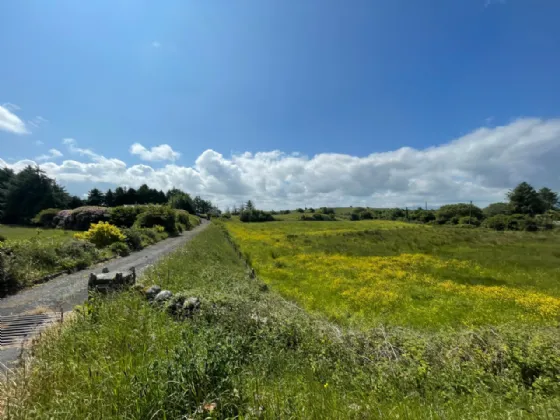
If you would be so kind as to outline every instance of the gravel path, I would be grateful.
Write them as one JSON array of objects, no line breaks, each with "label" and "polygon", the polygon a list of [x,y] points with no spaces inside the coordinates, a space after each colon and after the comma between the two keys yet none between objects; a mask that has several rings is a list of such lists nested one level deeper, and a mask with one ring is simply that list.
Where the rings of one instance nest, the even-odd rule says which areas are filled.
[{"label": "gravel path", "polygon": [[[180,236],[167,239],[128,256],[97,264],[84,270],[68,275],[64,275],[49,281],[21,291],[16,294],[0,299],[0,317],[6,317],[40,312],[59,311],[69,312],[75,306],[83,303],[87,298],[88,293],[87,289],[88,277],[91,272],[100,272],[103,267],[107,267],[111,271],[124,271],[134,266],[138,277],[149,266],[165,255],[176,249],[190,240],[207,227],[208,221],[202,219],[202,224],[190,231],[185,232]],[[15,347],[0,347],[0,367],[14,361],[18,353]]]}]

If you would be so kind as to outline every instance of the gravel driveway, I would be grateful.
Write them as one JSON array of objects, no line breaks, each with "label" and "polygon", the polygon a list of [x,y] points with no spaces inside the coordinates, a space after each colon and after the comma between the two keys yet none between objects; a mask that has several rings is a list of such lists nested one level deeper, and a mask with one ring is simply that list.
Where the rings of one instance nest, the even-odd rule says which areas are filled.
[{"label": "gravel driveway", "polygon": [[[180,236],[167,239],[128,256],[101,263],[75,273],[61,276],[42,284],[23,290],[16,294],[0,299],[0,323],[3,317],[13,317],[38,312],[61,311],[68,312],[75,306],[84,302],[87,298],[88,293],[87,286],[89,274],[93,272],[100,272],[103,267],[107,267],[111,271],[124,271],[131,267],[135,268],[137,275],[141,275],[144,270],[159,259],[187,242],[207,227],[208,221],[202,219],[202,224],[190,231],[184,232]],[[14,361],[19,353],[17,346],[0,346],[0,372],[2,366]]]}]

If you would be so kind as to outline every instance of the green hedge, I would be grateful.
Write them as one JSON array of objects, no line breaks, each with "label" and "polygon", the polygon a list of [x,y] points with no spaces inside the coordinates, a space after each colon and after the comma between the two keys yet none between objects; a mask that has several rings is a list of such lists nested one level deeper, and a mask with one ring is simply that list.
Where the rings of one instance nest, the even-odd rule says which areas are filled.
[{"label": "green hedge", "polygon": [[167,206],[155,205],[146,206],[145,211],[139,214],[137,218],[134,226],[142,228],[150,228],[158,225],[163,226],[166,232],[170,234],[177,234],[178,228],[177,230],[176,221],[177,215],[175,210]]}]

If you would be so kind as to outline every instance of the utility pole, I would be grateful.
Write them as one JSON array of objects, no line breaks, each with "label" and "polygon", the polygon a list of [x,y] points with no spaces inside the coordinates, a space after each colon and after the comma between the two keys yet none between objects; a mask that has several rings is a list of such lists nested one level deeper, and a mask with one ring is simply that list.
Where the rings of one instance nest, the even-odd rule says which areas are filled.
[{"label": "utility pole", "polygon": [[469,214],[469,226],[471,225],[472,209],[472,200],[470,201]]},{"label": "utility pole", "polygon": [[425,201],[425,209],[427,212],[427,201]]}]

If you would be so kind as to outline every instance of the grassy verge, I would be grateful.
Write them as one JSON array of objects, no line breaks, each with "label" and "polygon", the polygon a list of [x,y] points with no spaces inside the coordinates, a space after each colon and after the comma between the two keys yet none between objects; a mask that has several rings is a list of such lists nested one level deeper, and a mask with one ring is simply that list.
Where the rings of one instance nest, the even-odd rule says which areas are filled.
[{"label": "grassy verge", "polygon": [[4,392],[4,414],[14,418],[225,418],[470,418],[557,418],[560,414],[560,339],[555,328],[541,327],[523,331],[505,327],[433,333],[379,326],[365,333],[338,327],[289,303],[257,281],[253,281],[218,227],[210,226],[182,249],[166,258],[147,272],[142,281],[201,298],[201,312],[190,320],[176,321],[163,310],[153,307],[132,291],[96,300],[86,306],[61,330],[51,330],[34,349],[34,364],[9,382]]}]

